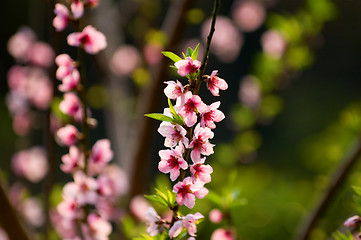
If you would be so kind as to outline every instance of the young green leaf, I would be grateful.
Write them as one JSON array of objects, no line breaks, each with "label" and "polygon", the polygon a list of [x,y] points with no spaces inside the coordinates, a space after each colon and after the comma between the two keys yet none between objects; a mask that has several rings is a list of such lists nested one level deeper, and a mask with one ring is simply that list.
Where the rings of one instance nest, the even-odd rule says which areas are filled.
[{"label": "young green leaf", "polygon": [[182,60],[182,58],[181,58],[172,52],[168,51],[164,51],[161,53],[165,56],[169,58],[174,62],[179,62],[177,61]]},{"label": "young green leaf", "polygon": [[196,47],[192,53],[191,56],[192,60],[197,60],[199,47],[199,42]]},{"label": "young green leaf", "polygon": [[145,114],[144,116],[158,120],[163,121],[174,123],[175,123],[175,120],[172,118],[163,114],[157,113],[151,113],[149,114]]},{"label": "young green leaf", "polygon": [[193,49],[189,47],[188,47],[186,55],[186,57],[191,57],[193,53]]},{"label": "young green leaf", "polygon": [[154,203],[158,203],[167,207],[168,207],[168,203],[162,198],[158,195],[144,195],[144,197],[151,201],[156,202]]},{"label": "young green leaf", "polygon": [[178,114],[175,110],[170,99],[168,97],[168,104],[172,115],[175,123],[179,124],[177,125],[182,125],[184,124],[184,120],[183,117]]}]

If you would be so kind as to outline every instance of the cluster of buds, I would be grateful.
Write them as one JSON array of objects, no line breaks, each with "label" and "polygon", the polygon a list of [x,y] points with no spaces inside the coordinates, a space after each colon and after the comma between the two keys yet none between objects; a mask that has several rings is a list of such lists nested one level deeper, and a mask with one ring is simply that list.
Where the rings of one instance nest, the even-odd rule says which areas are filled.
[{"label": "cluster of buds", "polygon": [[[219,110],[220,102],[218,101],[208,105],[204,103],[198,94],[200,81],[205,81],[209,89],[214,96],[219,96],[219,89],[224,90],[228,88],[227,82],[217,76],[217,71],[213,71],[211,75],[199,76],[200,72],[201,62],[197,60],[198,46],[193,50],[189,48],[186,56],[182,59],[176,55],[170,52],[163,52],[164,55],[172,59],[179,75],[187,78],[190,83],[184,86],[180,81],[166,81],[167,87],[163,90],[168,100],[169,108],[164,109],[164,114],[147,114],[146,116],[163,121],[157,131],[165,138],[164,145],[170,149],[159,151],[160,161],[157,169],[165,174],[170,173],[170,180],[174,182],[173,192],[177,194],[176,201],[178,205],[184,205],[190,209],[194,208],[196,198],[203,198],[208,194],[208,190],[203,186],[211,181],[211,174],[213,170],[211,166],[205,163],[206,157],[214,153],[213,146],[210,141],[214,136],[212,129],[216,128],[215,123],[224,119],[224,114]],[[196,229],[196,222],[203,217],[200,213],[190,214],[182,216],[175,211],[173,217],[172,221],[169,225],[169,237],[174,238],[178,236],[185,227],[191,240],[195,237]],[[164,222],[152,209],[147,213],[152,216],[148,222],[148,233],[155,236],[164,226]],[[172,100],[176,100],[173,107]],[[153,225],[158,223],[158,228]]]},{"label": "cluster of buds", "polygon": [[[74,180],[65,184],[62,193],[62,200],[53,213],[52,219],[59,235],[66,239],[108,239],[112,229],[110,221],[118,220],[120,212],[116,208],[119,197],[127,192],[128,186],[126,174],[117,166],[107,164],[113,159],[113,152],[110,147],[111,143],[107,138],[96,141],[92,148],[88,150],[88,128],[95,125],[95,119],[89,118],[90,112],[83,98],[85,89],[85,77],[80,74],[79,68],[84,68],[83,59],[76,62],[67,54],[63,53],[57,56],[55,61],[58,67],[56,74],[57,79],[61,81],[58,90],[64,93],[64,97],[59,106],[60,111],[72,118],[74,124],[67,124],[57,130],[56,137],[60,144],[69,147],[69,153],[62,156],[61,170],[66,173],[72,174]],[[80,47],[79,51],[84,51],[89,54],[95,54],[104,49],[107,44],[105,36],[89,24],[80,32],[75,32],[68,35],[67,41],[70,46]],[[96,6],[98,1],[89,1],[71,0],[70,11],[64,4],[56,4],[54,11],[56,15],[53,24],[57,31],[62,31],[70,20],[77,21],[83,14],[85,6]],[[81,131],[78,130],[77,125],[81,125]]]}]

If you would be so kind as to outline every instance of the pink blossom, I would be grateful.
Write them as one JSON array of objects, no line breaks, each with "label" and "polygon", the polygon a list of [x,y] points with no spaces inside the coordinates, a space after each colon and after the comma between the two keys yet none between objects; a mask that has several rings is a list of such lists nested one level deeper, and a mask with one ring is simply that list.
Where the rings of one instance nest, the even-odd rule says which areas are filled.
[{"label": "pink blossom", "polygon": [[32,116],[30,112],[28,111],[19,111],[18,113],[17,111],[13,117],[13,123],[12,123],[14,131],[17,135],[21,136],[25,136],[29,132],[32,125]]},{"label": "pink blossom", "polygon": [[216,126],[214,122],[218,122],[222,121],[225,117],[223,113],[219,110],[218,109],[220,105],[220,101],[219,101],[212,103],[202,115],[201,120],[201,126],[203,127],[207,126],[207,127],[212,129],[216,128]]},{"label": "pink blossom", "polygon": [[68,8],[65,5],[58,3],[54,5],[56,6],[55,7],[54,12],[56,16],[55,17],[53,20],[53,25],[57,32],[58,31],[63,31],[66,27],[70,19],[69,16],[69,12]]},{"label": "pink blossom", "polygon": [[190,177],[186,177],[182,182],[179,182],[173,186],[173,192],[177,193],[177,195],[176,200],[179,205],[183,205],[183,204],[187,207],[191,209],[194,206],[195,202],[195,197],[200,198],[204,198],[208,193],[208,189],[204,188],[202,183],[198,182],[197,183],[193,183]]},{"label": "pink blossom", "polygon": [[95,204],[97,200],[98,196],[97,192],[96,191],[98,190],[98,186],[97,182],[94,178],[90,177],[87,177],[82,171],[78,171],[74,173],[74,182],[70,182],[65,185],[63,189],[63,197],[66,198],[73,198],[76,202],[78,204],[82,206],[86,204]]},{"label": "pink blossom", "polygon": [[179,75],[184,76],[198,72],[199,69],[201,65],[201,62],[197,60],[193,60],[191,59],[193,58],[189,57],[184,58],[186,59],[180,60],[174,64],[178,71],[177,71]]},{"label": "pink blossom", "polygon": [[38,182],[43,179],[48,171],[48,164],[46,152],[43,148],[39,147],[34,147],[27,150],[20,151],[13,156],[12,161],[12,166],[16,175],[23,176],[27,179],[32,182]]},{"label": "pink blossom", "polygon": [[120,208],[119,207],[117,203],[119,200],[119,198],[110,198],[107,196],[104,197],[100,196],[97,201],[95,205],[95,207],[97,210],[98,214],[108,221],[118,221],[123,219],[125,214],[124,209]]},{"label": "pink blossom", "polygon": [[[45,73],[45,72],[39,69],[34,69],[30,72],[27,84],[27,96],[30,102],[37,108],[43,110],[47,109],[50,105],[51,100],[53,96],[53,87],[52,83],[50,79]],[[41,91],[38,90],[41,89]]]},{"label": "pink blossom", "polygon": [[345,226],[349,228],[353,228],[360,225],[361,223],[361,217],[360,217],[356,215],[354,216],[353,216],[349,218],[344,222],[344,226]]},{"label": "pink blossom", "polygon": [[188,166],[187,162],[183,159],[182,155],[184,152],[184,148],[182,144],[180,144],[174,149],[167,150],[163,150],[159,151],[159,155],[161,159],[158,166],[159,171],[163,172],[164,173],[170,173],[170,180],[175,181],[178,177],[180,173],[180,169],[181,167],[184,171],[185,170],[189,167]]},{"label": "pink blossom", "polygon": [[209,165],[204,165],[205,158],[201,158],[200,162],[193,164],[190,168],[190,170],[192,174],[192,178],[193,182],[196,182],[198,180],[202,182],[203,183],[207,183],[211,182],[211,178],[210,174],[213,172],[213,168]]},{"label": "pink blossom", "polygon": [[182,104],[182,102],[180,98],[177,99],[177,101],[176,105],[179,109],[178,114],[182,116],[185,122],[188,127],[192,127],[197,121],[197,116],[196,112],[202,113],[206,111],[207,109],[207,105],[203,103],[201,99],[198,95],[194,95],[189,91],[184,94],[184,104]]},{"label": "pink blossom", "polygon": [[79,133],[76,127],[70,124],[67,124],[67,125],[61,128],[57,131],[56,135],[60,142],[61,143],[67,146],[74,145],[77,141],[77,136]]},{"label": "pink blossom", "polygon": [[241,83],[239,88],[238,97],[242,104],[246,105],[246,106],[251,108],[255,108],[259,105],[261,98],[261,93],[259,81],[255,76],[251,75],[247,75],[242,78]]},{"label": "pink blossom", "polygon": [[58,86],[59,91],[63,92],[67,92],[76,89],[78,85],[80,82],[80,75],[78,70],[76,69],[69,75],[68,75],[62,79],[62,84]]},{"label": "pink blossom", "polygon": [[43,210],[41,204],[40,200],[34,197],[31,197],[24,200],[21,205],[21,212],[27,221],[27,222],[36,227],[41,227],[45,221],[45,215]]},{"label": "pink blossom", "polygon": [[211,222],[216,223],[220,223],[223,219],[223,213],[218,209],[212,209],[209,213],[209,218]]},{"label": "pink blossom", "polygon": [[187,139],[186,135],[187,131],[181,126],[176,124],[172,124],[168,122],[162,122],[159,127],[158,131],[165,139],[164,145],[167,147],[173,147],[177,145],[180,142],[186,146],[187,147],[189,143],[188,137]]},{"label": "pink blossom", "polygon": [[141,57],[139,53],[138,49],[133,46],[129,45],[123,45],[116,50],[112,57],[110,64],[110,68],[114,74],[121,76],[129,76],[133,73],[135,69],[141,65]]},{"label": "pink blossom", "polygon": [[76,239],[77,231],[77,227],[74,219],[70,218],[66,218],[61,215],[59,211],[50,211],[50,217],[52,224],[61,238],[64,239]]},{"label": "pink blossom", "polygon": [[100,194],[109,198],[110,197],[116,199],[120,196],[126,194],[129,188],[129,184],[127,174],[121,169],[117,166],[113,164],[114,165],[108,165],[104,168],[103,172],[99,175],[97,179],[98,185],[99,186],[98,191]]},{"label": "pink blossom", "polygon": [[213,149],[214,145],[210,143],[209,144],[209,139],[213,139],[214,133],[209,128],[205,127],[201,127],[200,124],[197,124],[196,129],[195,127],[193,138],[190,144],[189,143],[189,148],[193,148],[192,152],[191,153],[191,158],[194,163],[199,163],[201,160],[201,154],[208,156],[214,153]]},{"label": "pink blossom", "polygon": [[194,214],[189,214],[174,223],[172,227],[170,228],[169,232],[169,236],[170,238],[174,238],[178,236],[181,232],[184,226],[185,229],[186,228],[187,231],[190,236],[196,236],[197,229],[196,226],[196,221],[202,218],[204,218],[204,216],[198,212]]},{"label": "pink blossom", "polygon": [[221,240],[219,239],[226,240],[235,240],[236,238],[234,233],[232,232],[234,231],[223,229],[224,228],[219,228],[212,233],[211,240]]},{"label": "pink blossom", "polygon": [[64,196],[63,195],[64,199],[57,205],[57,208],[56,208],[59,214],[63,217],[69,219],[75,219],[79,216],[81,215],[81,209],[77,202],[76,202],[74,198],[71,198]]},{"label": "pink blossom", "polygon": [[227,83],[224,79],[220,78],[217,76],[218,72],[218,70],[213,70],[209,78],[207,80],[207,86],[210,91],[211,92],[213,96],[219,96],[219,89],[224,90],[225,90],[228,88],[228,84]]},{"label": "pink blossom", "polygon": [[7,79],[9,88],[13,91],[15,91],[22,95],[22,96],[26,95],[26,89],[27,81],[28,77],[29,67],[19,66],[21,65],[15,65],[10,68],[7,75]]},{"label": "pink blossom", "polygon": [[160,62],[162,58],[162,54],[161,53],[163,49],[163,47],[158,43],[154,43],[150,42],[145,45],[143,49],[143,53],[145,60],[148,64],[152,66],[159,63]]},{"label": "pink blossom", "polygon": [[1,228],[0,229],[0,240],[9,240],[9,238],[6,232]]},{"label": "pink blossom", "polygon": [[262,4],[256,1],[252,1],[249,0],[245,1],[239,1],[233,8],[233,10],[232,17],[240,29],[244,32],[251,32],[257,29],[261,26],[264,21],[266,15],[266,11],[263,5]]},{"label": "pink blossom", "polygon": [[33,64],[38,66],[47,68],[52,66],[54,61],[55,54],[53,49],[50,46],[50,45],[44,42],[37,42],[33,44],[32,45],[28,52],[28,60]]},{"label": "pink blossom", "polygon": [[72,0],[71,7],[70,5],[72,13],[75,19],[79,19],[83,15],[84,11],[84,7],[83,3],[79,0]]},{"label": "pink blossom", "polygon": [[73,145],[74,146],[70,146],[68,154],[62,156],[62,160],[63,164],[59,167],[66,173],[74,172],[76,171],[84,168],[84,164],[85,162],[83,153],[81,153],[77,147]]},{"label": "pink blossom", "polygon": [[135,195],[131,200],[129,206],[129,208],[131,212],[135,217],[141,221],[145,222],[146,220],[146,213],[148,209],[149,207],[150,209],[150,205],[143,195]]},{"label": "pink blossom", "polygon": [[150,236],[156,236],[159,232],[159,227],[160,227],[159,223],[161,219],[159,215],[157,213],[154,208],[150,207],[149,207],[145,213],[145,218],[147,226],[147,232],[148,232]]},{"label": "pink blossom", "polygon": [[82,231],[85,239],[83,240],[108,240],[109,236],[112,231],[112,227],[110,223],[97,214],[92,213],[88,215],[87,220],[87,224],[83,224],[82,227]]},{"label": "pink blossom", "polygon": [[83,109],[81,103],[79,99],[75,93],[69,92],[71,93],[65,93],[64,95],[64,99],[60,102],[59,107],[62,112],[73,117],[75,120],[80,121],[82,120],[83,116]]},{"label": "pink blossom", "polygon": [[78,46],[82,45],[87,53],[91,54],[95,54],[104,49],[107,45],[106,39],[104,35],[100,32],[96,30],[93,26],[89,25],[84,28],[82,32],[71,33],[67,38],[67,41],[70,46]]},{"label": "pink blossom", "polygon": [[182,96],[183,94],[184,88],[182,84],[177,80],[177,82],[171,81],[169,81],[163,82],[167,84],[167,86],[164,90],[165,95],[170,99],[177,99],[177,98]]},{"label": "pink blossom", "polygon": [[[58,66],[58,68],[56,72],[56,75],[57,79],[61,80],[67,76],[71,75],[74,72],[72,71],[77,71],[75,64],[72,58],[67,54],[60,54],[55,58],[55,62]],[[79,76],[79,73],[78,74]]]},{"label": "pink blossom", "polygon": [[12,36],[10,38],[8,41],[7,48],[9,53],[15,58],[23,62],[27,61],[28,53],[28,52],[32,45],[36,40],[36,37],[34,33],[30,28],[26,27],[23,27],[19,30]]},{"label": "pink blossom", "polygon": [[94,144],[92,148],[92,152],[89,158],[89,162],[88,164],[89,170],[91,174],[96,174],[101,173],[106,166],[109,161],[113,158],[113,152],[110,148],[110,140],[106,139],[102,139],[100,140],[99,140]]},{"label": "pink blossom", "polygon": [[279,59],[283,54],[286,48],[286,42],[285,38],[281,35],[281,33],[275,30],[269,30],[263,34],[261,38],[261,42],[263,50],[272,57]]}]

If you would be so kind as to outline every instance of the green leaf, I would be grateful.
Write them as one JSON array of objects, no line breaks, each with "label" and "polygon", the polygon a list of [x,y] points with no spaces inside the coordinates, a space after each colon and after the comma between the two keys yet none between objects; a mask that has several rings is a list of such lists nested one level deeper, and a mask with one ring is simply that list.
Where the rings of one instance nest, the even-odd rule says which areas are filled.
[{"label": "green leaf", "polygon": [[199,42],[191,55],[192,60],[197,60],[199,47]]},{"label": "green leaf", "polygon": [[189,47],[187,49],[186,57],[191,57],[193,53],[193,49]]},{"label": "green leaf", "polygon": [[167,207],[168,207],[168,203],[164,201],[165,200],[158,195],[144,195],[144,197],[151,201],[156,202],[154,203],[158,203]]},{"label": "green leaf", "polygon": [[168,189],[164,191],[166,192],[166,194],[159,190],[160,189],[155,188],[156,194],[152,195],[145,195],[146,198],[154,202],[156,202],[167,207],[172,208],[174,204],[174,198],[172,192],[171,193]]},{"label": "green leaf", "polygon": [[182,125],[184,124],[184,120],[183,117],[178,114],[177,113],[174,108],[170,99],[168,97],[168,104],[172,115],[174,120],[175,120],[175,123],[179,124],[177,125]]},{"label": "green leaf", "polygon": [[174,123],[175,123],[175,120],[172,118],[163,114],[157,113],[151,113],[149,114],[145,114],[144,116],[158,120],[163,121]]},{"label": "green leaf", "polygon": [[174,62],[179,62],[177,61],[182,60],[182,58],[181,58],[172,52],[168,51],[164,51],[161,53],[165,56],[169,58]]}]

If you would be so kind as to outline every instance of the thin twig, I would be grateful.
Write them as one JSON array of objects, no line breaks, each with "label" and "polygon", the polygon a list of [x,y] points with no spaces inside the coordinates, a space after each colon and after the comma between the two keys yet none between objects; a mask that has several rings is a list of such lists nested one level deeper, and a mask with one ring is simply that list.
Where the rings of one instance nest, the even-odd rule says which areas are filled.
[{"label": "thin twig", "polygon": [[315,226],[318,220],[325,212],[332,201],[337,192],[340,188],[348,175],[357,161],[361,156],[361,140],[359,140],[358,145],[352,149],[351,154],[347,155],[338,168],[334,174],[332,178],[329,186],[320,200],[318,204],[314,210],[310,215],[305,221],[302,226],[301,230],[295,239],[300,240],[307,240],[312,230]]}]

